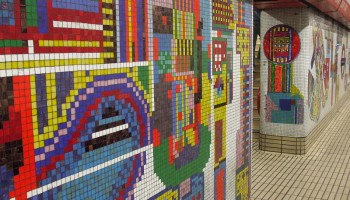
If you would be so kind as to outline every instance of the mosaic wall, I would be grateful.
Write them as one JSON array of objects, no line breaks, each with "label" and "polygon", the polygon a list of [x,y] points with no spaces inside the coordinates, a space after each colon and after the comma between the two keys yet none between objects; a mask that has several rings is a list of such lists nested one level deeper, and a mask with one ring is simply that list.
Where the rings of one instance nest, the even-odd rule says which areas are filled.
[{"label": "mosaic wall", "polygon": [[303,124],[304,114],[304,98],[300,91],[293,83],[293,63],[300,51],[300,39],[298,34],[292,27],[281,24],[271,27],[265,34],[263,42],[263,47],[264,53],[268,60],[268,81],[266,101],[265,121],[271,123],[294,124]]},{"label": "mosaic wall", "polygon": [[310,112],[309,114],[311,121],[318,122],[321,118],[322,112],[327,112],[330,107],[334,106],[344,93],[347,88],[348,82],[348,74],[350,71],[346,69],[348,53],[348,32],[336,24],[331,25],[324,19],[316,15],[315,15],[312,22],[313,50],[311,65],[309,69],[308,82],[308,103]]},{"label": "mosaic wall", "polygon": [[350,39],[349,31],[345,29],[338,22],[330,20],[317,11],[311,9],[289,8],[284,9],[276,9],[263,11],[261,15],[261,33],[265,34],[264,36],[261,61],[261,92],[262,96],[261,101],[261,115],[263,120],[261,120],[261,133],[269,135],[273,135],[291,137],[306,137],[314,128],[332,109],[348,90],[350,83]]},{"label": "mosaic wall", "polygon": [[251,81],[251,39],[252,13],[251,2],[235,0],[84,0],[0,0],[0,199],[199,199],[248,199],[250,190]]}]

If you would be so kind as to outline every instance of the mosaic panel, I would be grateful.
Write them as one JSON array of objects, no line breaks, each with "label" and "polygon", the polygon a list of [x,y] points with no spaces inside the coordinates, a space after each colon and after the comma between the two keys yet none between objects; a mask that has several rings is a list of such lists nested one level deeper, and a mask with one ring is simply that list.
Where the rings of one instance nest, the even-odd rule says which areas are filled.
[{"label": "mosaic panel", "polygon": [[[328,99],[329,83],[329,69],[332,57],[333,57],[333,53],[329,46],[334,42],[332,42],[333,38],[329,36],[329,41],[325,44],[324,43],[322,30],[318,27],[313,27],[313,43],[314,41],[313,55],[311,63],[311,69],[308,74],[308,104],[310,111],[310,119],[317,121],[320,117],[322,106],[324,109],[325,104]],[[313,68],[316,72],[316,76],[313,75],[312,70]],[[324,45],[328,49],[326,54],[324,50]]]},{"label": "mosaic panel", "polygon": [[337,101],[342,91],[340,91],[341,85],[344,85],[344,91],[347,87],[346,65],[347,61],[346,55],[347,37],[341,31],[337,32],[332,31],[329,27],[325,26],[319,17],[315,17],[314,21],[312,34],[313,38],[313,55],[311,61],[311,67],[309,68],[308,83],[308,104],[310,112],[310,119],[315,122],[319,121],[323,110],[326,109],[329,100],[332,107]]},{"label": "mosaic panel", "polygon": [[[62,0],[30,0],[22,1],[0,0],[0,199],[187,199],[191,200],[212,199],[249,199],[250,187],[251,62],[251,2],[227,0],[206,1],[200,0]],[[229,140],[236,142],[236,148],[230,148]],[[233,183],[236,187],[232,189],[226,186]]]},{"label": "mosaic panel", "polygon": [[298,55],[300,51],[300,39],[297,32],[291,27],[286,25],[276,25],[268,30],[265,34],[263,43],[264,51],[265,56],[271,61],[278,63],[289,63],[294,60],[295,60]]},{"label": "mosaic panel", "polygon": [[263,43],[265,56],[269,59],[268,64],[268,92],[266,98],[266,106],[265,121],[270,123],[293,124],[303,124],[304,120],[304,97],[298,88],[293,83],[293,62],[299,54],[300,48],[300,39],[296,30],[289,26],[285,25],[276,25],[268,30],[265,35]]}]

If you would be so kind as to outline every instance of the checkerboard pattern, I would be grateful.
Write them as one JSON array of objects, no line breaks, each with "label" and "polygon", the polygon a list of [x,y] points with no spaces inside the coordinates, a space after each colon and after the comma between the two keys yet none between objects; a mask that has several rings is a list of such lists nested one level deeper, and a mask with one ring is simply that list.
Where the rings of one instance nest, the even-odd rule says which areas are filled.
[{"label": "checkerboard pattern", "polygon": [[0,199],[187,199],[249,199],[250,183],[251,81],[251,56],[252,2],[237,0],[27,0],[0,0]]}]

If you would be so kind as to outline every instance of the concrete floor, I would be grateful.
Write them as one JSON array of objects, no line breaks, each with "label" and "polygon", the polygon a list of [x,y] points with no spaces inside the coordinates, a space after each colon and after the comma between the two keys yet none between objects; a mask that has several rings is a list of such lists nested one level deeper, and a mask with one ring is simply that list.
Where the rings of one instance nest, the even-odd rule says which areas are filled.
[{"label": "concrete floor", "polygon": [[328,128],[322,130],[320,137],[306,155],[300,156],[264,152],[258,150],[258,142],[254,141],[253,147],[252,164],[252,187],[251,196],[253,200],[272,200],[277,199],[290,200],[297,199],[304,200],[309,199],[350,200],[350,98],[348,98],[327,127]]}]

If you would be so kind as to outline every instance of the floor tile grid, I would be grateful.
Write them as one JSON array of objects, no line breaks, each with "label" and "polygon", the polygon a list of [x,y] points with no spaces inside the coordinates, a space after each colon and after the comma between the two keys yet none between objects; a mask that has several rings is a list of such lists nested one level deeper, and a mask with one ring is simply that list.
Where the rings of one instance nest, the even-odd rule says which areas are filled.
[{"label": "floor tile grid", "polygon": [[[332,193],[338,194],[342,194],[341,188],[339,188],[339,184],[340,180],[344,180],[349,177],[343,177],[343,173],[339,171],[342,165],[346,165],[348,163],[341,162],[346,160],[340,158],[343,152],[341,150],[342,146],[348,142],[348,138],[343,134],[348,132],[341,130],[346,127],[344,121],[344,119],[347,117],[344,115],[338,115],[338,117],[334,120],[333,125],[328,127],[327,135],[319,140],[320,144],[316,144],[314,148],[323,146],[329,147],[322,149],[317,148],[318,152],[319,152],[327,158],[323,160],[329,160],[329,164],[330,163],[334,164],[331,167],[329,172],[327,176],[327,180],[324,181],[325,183],[328,182],[329,189],[324,193],[323,197],[334,198],[330,195],[328,197],[328,191],[332,191]],[[328,164],[322,163],[324,166]],[[341,120],[341,116],[344,118]],[[319,181],[322,183],[322,180]],[[328,154],[324,153],[328,152]],[[327,145],[328,142],[328,146]]]},{"label": "floor tile grid", "polygon": [[[343,194],[347,196],[349,199],[349,194],[350,184],[347,185],[349,189],[348,189],[346,193],[344,193],[344,188],[345,190],[346,183],[349,179],[349,169],[350,171],[349,165],[350,167],[349,158],[350,158],[349,151],[350,138],[345,135],[350,133],[350,126],[347,124],[349,126],[343,126],[343,125],[350,122],[349,117],[350,117],[350,113],[348,112],[350,108],[348,105],[347,109],[343,109],[337,112],[339,112],[343,118],[336,121],[337,124],[333,127],[334,129],[331,133],[335,139],[335,143],[333,145],[336,147],[335,152],[333,155],[336,159],[335,161],[339,161],[339,163],[335,169],[333,171],[333,177],[337,176],[335,183],[333,186],[333,191],[335,191],[336,187],[338,187],[337,194]],[[338,133],[343,134],[339,136],[335,134]]]},{"label": "floor tile grid", "polygon": [[[348,143],[348,138],[344,135],[346,126],[342,126],[346,120],[346,115],[337,115],[337,117],[332,124],[332,126],[329,126],[325,137],[321,138],[315,146],[315,147],[327,146],[328,142],[328,148],[322,149],[317,149],[323,156],[327,151],[329,155],[325,155],[326,159],[324,160],[329,160],[332,165],[328,174],[326,176],[327,177],[323,182],[328,182],[328,186],[329,190],[323,194],[324,197],[333,198],[334,194],[338,194],[338,195],[342,194],[342,188],[338,187],[341,180],[345,180],[349,177],[345,177],[343,173],[339,170],[343,167],[340,166],[346,165],[345,160],[347,159],[341,159],[342,153],[341,149],[342,149],[344,144]],[[324,166],[328,164],[323,163]]]},{"label": "floor tile grid", "polygon": [[[312,173],[309,177],[312,177],[311,182],[311,187],[308,188],[313,190],[313,193],[311,193],[310,198],[313,199],[321,197],[327,198],[328,193],[326,192],[319,191],[320,185],[324,185],[325,183],[329,183],[327,188],[333,188],[329,190],[335,192],[339,185],[335,182],[339,182],[341,174],[338,169],[343,163],[341,161],[338,157],[342,153],[339,149],[343,146],[336,144],[343,144],[348,142],[348,138],[343,134],[348,132],[338,128],[341,126],[345,128],[346,123],[343,122],[346,116],[338,115],[334,119],[331,125],[324,130],[325,134],[320,138],[312,149],[310,154],[308,157],[311,161],[308,170],[312,170],[309,168],[313,168]],[[331,166],[327,168],[327,165],[326,161],[328,161],[328,164],[331,164]],[[347,108],[347,103],[343,106]],[[339,154],[334,157],[334,153]],[[330,169],[328,171],[324,169]],[[323,178],[327,176],[329,178]],[[317,196],[315,194],[317,190]],[[336,193],[340,193],[337,190]],[[321,158],[323,155],[324,159]],[[344,138],[346,140],[344,143]],[[328,148],[321,148],[326,147]],[[321,187],[322,188],[326,187]]]},{"label": "floor tile grid", "polygon": [[[267,187],[266,188],[262,187],[258,188],[262,191],[268,192],[265,196],[263,192],[263,195],[256,194],[256,196],[264,196],[269,198],[269,197],[279,193],[284,194],[288,191],[287,189],[291,187],[294,182],[295,177],[290,176],[294,173],[297,173],[298,168],[296,167],[301,161],[302,160],[297,160],[294,158],[295,156],[286,155],[282,155],[278,154],[280,155],[274,155],[272,156],[277,156],[281,159],[270,159],[273,160],[270,165],[273,170],[269,170],[268,175],[267,173],[266,177],[270,177],[268,181],[266,181],[261,184],[261,181],[260,183],[262,186],[267,185]],[[286,173],[287,171],[292,169],[292,173]],[[276,180],[274,185],[270,184],[275,179]],[[271,177],[271,174],[275,175]],[[253,177],[253,181],[254,179],[256,177]],[[267,153],[265,154],[269,154],[271,153]],[[255,166],[258,167],[260,166]]]},{"label": "floor tile grid", "polygon": [[[281,154],[277,154],[259,151],[254,145],[253,158],[253,173],[252,178],[253,182],[252,195],[252,199],[345,199],[350,199],[349,193],[350,187],[349,171],[350,171],[350,148],[350,112],[350,100],[348,99],[343,106],[339,109],[331,123],[323,131],[323,133],[315,144],[310,150],[308,154],[304,156],[294,156]],[[258,143],[255,141],[255,145]]]}]

